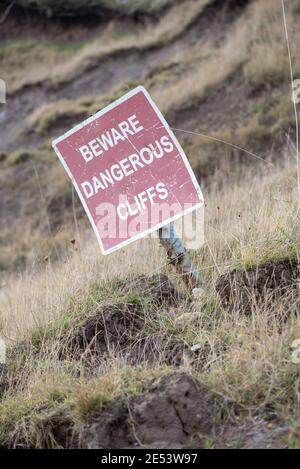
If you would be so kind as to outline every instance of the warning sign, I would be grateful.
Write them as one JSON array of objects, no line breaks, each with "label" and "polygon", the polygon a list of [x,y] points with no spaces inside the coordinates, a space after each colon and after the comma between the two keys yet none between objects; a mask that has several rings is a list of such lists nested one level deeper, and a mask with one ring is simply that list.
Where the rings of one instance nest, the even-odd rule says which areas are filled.
[{"label": "warning sign", "polygon": [[138,87],[54,141],[53,147],[65,169],[71,178],[95,232],[103,254],[108,254],[154,231],[203,205],[202,193],[184,152],[167,123],[148,93],[143,87]]}]

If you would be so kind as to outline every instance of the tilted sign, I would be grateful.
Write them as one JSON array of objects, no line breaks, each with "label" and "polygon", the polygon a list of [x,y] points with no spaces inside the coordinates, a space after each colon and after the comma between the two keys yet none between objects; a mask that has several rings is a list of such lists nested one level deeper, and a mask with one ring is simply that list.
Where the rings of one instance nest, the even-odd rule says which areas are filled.
[{"label": "tilted sign", "polygon": [[185,154],[167,123],[144,87],[138,87],[54,141],[53,146],[64,167],[71,178],[89,218],[101,247],[103,254],[108,254],[154,231],[203,205],[203,197],[199,186]]}]

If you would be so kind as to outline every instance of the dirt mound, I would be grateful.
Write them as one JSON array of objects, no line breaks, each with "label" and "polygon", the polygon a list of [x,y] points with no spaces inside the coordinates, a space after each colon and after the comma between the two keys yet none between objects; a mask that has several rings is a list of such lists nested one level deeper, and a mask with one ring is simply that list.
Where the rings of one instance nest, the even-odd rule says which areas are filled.
[{"label": "dirt mound", "polygon": [[288,260],[271,261],[263,265],[244,271],[235,270],[220,277],[216,284],[216,289],[220,296],[223,307],[232,307],[246,313],[251,313],[251,309],[253,305],[268,300],[272,301],[276,298],[284,295],[296,287],[300,274],[300,268],[297,260]]},{"label": "dirt mound", "polygon": [[147,327],[151,320],[151,315],[155,314],[153,309],[145,311],[140,305],[119,303],[105,308],[97,314],[89,318],[82,324],[77,332],[74,336],[65,338],[62,341],[63,345],[60,354],[60,358],[64,359],[70,354],[75,358],[78,356],[88,356],[91,354],[100,358],[111,357],[121,357],[131,364],[136,364],[145,361],[154,362],[161,361],[176,366],[182,365],[183,355],[187,346],[174,337],[165,337],[158,331],[154,331],[153,328]]},{"label": "dirt mound", "polygon": [[51,413],[47,407],[39,408],[39,422],[33,423],[30,418],[23,418],[15,429],[10,439],[10,443],[6,449],[36,449],[36,447],[46,449],[60,448],[61,449],[75,449],[80,447],[78,436],[74,430],[74,422],[67,416],[62,413]]},{"label": "dirt mound", "polygon": [[88,424],[84,434],[85,445],[89,448],[130,448],[135,447],[160,448],[203,447],[206,435],[212,434],[213,428],[214,401],[212,396],[188,375],[183,373],[164,377],[158,385],[154,385],[142,396],[125,399],[121,399],[92,419]]},{"label": "dirt mound", "polygon": [[[144,322],[142,309],[139,305],[129,304],[117,304],[105,308],[100,312],[84,321],[81,325],[76,334],[67,341],[67,350],[74,353],[83,352],[92,353],[101,356],[108,354],[111,355],[116,355],[120,353],[123,355],[131,354],[134,350],[137,354],[135,343],[138,339],[139,334],[144,326]],[[142,344],[136,344],[138,347]]]},{"label": "dirt mound", "polygon": [[[63,345],[59,356],[63,359],[68,355],[79,356],[91,354],[98,357],[121,357],[133,364],[145,361],[162,361],[171,365],[178,366],[182,363],[187,346],[175,337],[165,337],[159,326],[159,316],[161,306],[168,307],[177,303],[179,295],[174,286],[166,276],[160,275],[149,277],[139,277],[131,282],[120,286],[121,292],[131,294],[133,298],[124,303],[120,303],[104,307],[83,321],[80,326],[72,336],[64,336],[61,341]],[[150,300],[144,304],[142,300],[146,295]],[[167,310],[164,314],[168,314]]]},{"label": "dirt mound", "polygon": [[135,293],[139,295],[147,295],[152,297],[154,301],[161,303],[168,303],[171,305],[177,305],[182,297],[167,276],[160,274],[156,274],[149,277],[144,276],[140,276],[133,280],[134,281],[124,283],[120,285],[121,290],[125,293]]},{"label": "dirt mound", "polygon": [[147,389],[139,396],[122,396],[100,411],[89,414],[86,418],[83,430],[79,433],[73,418],[60,411],[54,412],[46,406],[40,407],[36,421],[26,416],[17,424],[7,444],[6,448],[63,448],[70,449],[77,448],[100,449],[160,448],[164,449],[197,448],[236,449],[240,448],[251,449],[267,449],[286,448],[288,439],[291,432],[295,435],[299,433],[299,426],[292,429],[287,426],[279,426],[258,418],[238,425],[222,422],[220,411],[220,398],[217,398],[189,375],[185,373],[175,373],[145,384]]}]

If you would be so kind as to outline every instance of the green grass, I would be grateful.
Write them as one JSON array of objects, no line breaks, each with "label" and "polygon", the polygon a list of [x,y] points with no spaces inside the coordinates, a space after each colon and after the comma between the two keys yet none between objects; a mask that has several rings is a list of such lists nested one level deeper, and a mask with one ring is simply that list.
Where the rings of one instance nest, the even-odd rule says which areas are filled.
[{"label": "green grass", "polygon": [[78,51],[85,46],[85,43],[66,43],[54,41],[47,41],[43,40],[38,42],[32,39],[28,39],[23,41],[1,42],[0,45],[0,59],[3,59],[5,55],[15,54],[25,54],[29,53],[33,51],[43,51],[47,52],[47,49],[49,49],[62,54],[70,54],[74,53]]},{"label": "green grass", "polygon": [[51,48],[58,52],[63,53],[73,53],[78,51],[85,46],[85,43],[67,43],[55,42],[45,41],[47,42],[42,42],[41,45],[46,47]]},{"label": "green grass", "polygon": [[[207,287],[204,295],[197,299],[188,294],[177,308],[155,302],[148,293],[122,292],[119,279],[108,280],[118,273],[122,280],[129,274],[140,274],[144,259],[151,263],[149,271],[164,271],[174,280],[174,271],[160,264],[161,253],[152,261],[152,251],[127,251],[103,260],[89,238],[72,255],[63,257],[60,246],[56,264],[52,263],[53,240],[44,227],[38,232],[39,209],[32,213],[24,211],[33,226],[25,239],[23,219],[18,220],[19,231],[13,234],[14,226],[5,238],[12,250],[1,255],[0,270],[30,246],[38,246],[33,256],[35,267],[44,254],[50,258],[36,269],[34,277],[27,273],[20,279],[12,277],[11,284],[2,291],[7,299],[2,308],[1,324],[9,337],[17,338],[8,352],[8,378],[11,385],[0,401],[0,446],[9,447],[14,443],[34,448],[62,446],[53,433],[52,425],[71,426],[78,440],[87,421],[117,399],[139,395],[147,389],[149,380],[174,371],[163,361],[132,366],[118,356],[103,357],[68,354],[63,360],[57,358],[64,337],[76,333],[86,320],[101,312],[108,306],[121,303],[135,305],[145,313],[145,323],[140,333],[142,338],[157,339],[158,348],[168,352],[174,349],[174,340],[185,346],[182,368],[219,396],[222,413],[241,424],[249,417],[269,420],[292,425],[298,412],[299,367],[291,362],[291,343],[300,331],[295,315],[284,321],[276,315],[285,307],[283,300],[261,309],[254,309],[249,318],[238,312],[223,309],[215,289],[216,278],[234,268],[245,270],[269,261],[299,258],[300,246],[298,208],[294,195],[297,184],[295,168],[277,168],[252,165],[251,157],[220,143],[210,143],[196,137],[189,139],[186,148],[195,168],[210,176],[205,182],[207,244],[193,255],[194,262],[200,268]],[[292,106],[289,95],[279,86],[277,96],[265,95],[266,101],[260,100],[249,106],[249,118],[236,129],[224,129],[212,135],[241,146],[262,156],[272,146],[279,131],[293,124]],[[128,90],[126,86],[99,97],[53,103],[38,110],[28,118],[27,124],[42,136],[54,130],[56,125],[78,121],[101,108]],[[47,211],[54,198],[70,195],[70,188],[56,159],[49,149],[49,141],[34,153],[47,168],[40,176]],[[165,102],[169,103],[169,83],[181,76],[183,65],[191,63],[180,58],[163,68],[153,67],[146,76],[147,83],[161,90],[156,95],[168,96]],[[10,154],[4,164],[4,188],[15,184],[16,195],[23,194],[37,182],[35,176],[20,182],[11,178],[16,166],[26,160],[26,150]],[[273,87],[285,77],[276,74],[276,64],[271,61],[264,66],[255,54],[245,75],[254,87],[267,79]],[[173,94],[179,102],[178,113],[190,102],[202,96],[197,85],[201,65],[206,80],[207,74],[205,63],[201,62],[192,74],[190,83],[180,82]],[[43,13],[54,14],[74,13],[84,2],[23,1],[24,5],[35,4]],[[66,45],[52,42],[41,44],[49,53],[68,54],[81,49],[82,43]],[[27,42],[16,46],[21,57],[39,52],[39,44]],[[216,82],[213,68],[204,89],[209,99],[213,98],[212,90],[224,79],[223,74]],[[295,428],[287,440],[290,447],[299,447],[299,433]],[[298,304],[291,290],[288,307],[298,313]],[[61,246],[70,245],[70,235],[63,227]],[[130,2],[126,7],[130,13],[142,7],[141,2]],[[217,57],[218,63],[227,63],[234,47],[224,56]],[[209,436],[203,445],[212,449],[214,442]],[[165,2],[148,2],[149,8],[157,8]],[[282,164],[283,155],[276,150],[275,159]],[[0,53],[9,54],[9,50],[2,42]],[[72,214],[71,204],[66,206],[65,212]],[[181,90],[189,90],[188,94],[181,99]],[[11,243],[14,235],[18,242]],[[99,264],[92,264],[99,257]],[[270,105],[270,96],[275,101]],[[76,256],[78,263],[72,263]]]},{"label": "green grass", "polygon": [[[298,226],[295,225],[296,211],[295,210],[295,215],[286,220],[284,224],[278,223],[276,231],[276,236],[266,239],[260,243],[255,242],[255,236],[252,243],[247,244],[243,242],[240,243],[240,247],[235,260],[230,266],[229,270],[235,269],[243,271],[263,265],[271,261],[275,262],[298,259],[300,258],[300,240]],[[253,226],[253,235],[255,233],[255,226]]]},{"label": "green grass", "polygon": [[16,166],[29,161],[32,157],[33,155],[32,153],[25,150],[20,149],[15,152],[10,154],[7,159],[7,164],[10,166]]},{"label": "green grass", "polygon": [[24,366],[24,374],[29,372],[31,376],[24,389],[6,395],[1,403],[0,418],[0,447],[6,448],[11,447],[13,443],[31,448],[57,448],[61,446],[53,434],[53,424],[63,427],[66,422],[71,428],[78,442],[88,416],[99,412],[120,396],[138,396],[145,391],[147,381],[149,377],[158,379],[168,372],[166,368],[154,370],[145,366],[121,368],[117,364],[111,367],[109,371],[98,366],[87,376],[79,363],[62,363],[49,360],[44,362],[40,360],[34,363],[28,361]]}]

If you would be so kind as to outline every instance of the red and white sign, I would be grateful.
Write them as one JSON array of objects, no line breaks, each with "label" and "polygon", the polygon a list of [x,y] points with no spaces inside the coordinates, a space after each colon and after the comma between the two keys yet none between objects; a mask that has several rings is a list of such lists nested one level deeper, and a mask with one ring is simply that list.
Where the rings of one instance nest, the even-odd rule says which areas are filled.
[{"label": "red and white sign", "polygon": [[203,205],[203,196],[186,156],[170,128],[146,90],[142,87],[138,87],[54,141],[53,147],[64,167],[71,178],[96,234],[103,254],[108,254],[154,231]]}]

